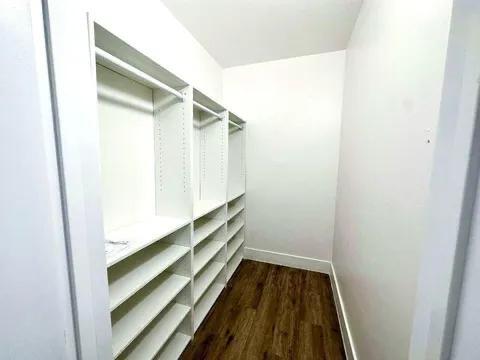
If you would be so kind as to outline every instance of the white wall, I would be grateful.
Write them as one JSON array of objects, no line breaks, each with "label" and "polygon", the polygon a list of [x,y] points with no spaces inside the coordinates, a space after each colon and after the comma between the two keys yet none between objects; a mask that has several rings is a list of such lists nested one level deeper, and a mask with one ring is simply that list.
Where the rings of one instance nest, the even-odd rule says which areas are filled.
[{"label": "white wall", "polygon": [[87,9],[93,12],[95,21],[124,40],[131,44],[170,71],[217,101],[222,101],[222,69],[217,63],[193,37],[174,17],[160,0],[117,1],[113,0],[90,0],[91,6]]},{"label": "white wall", "polygon": [[7,0],[0,3],[0,25],[2,29],[0,67],[0,225],[1,232],[0,249],[0,359],[76,359],[65,244],[52,115],[41,3],[37,1],[20,0]]},{"label": "white wall", "polygon": [[224,71],[224,95],[226,105],[248,121],[246,145],[247,149],[247,247],[330,261],[332,246],[335,204],[345,52],[336,52],[230,68]]},{"label": "white wall", "polygon": [[333,262],[355,348],[359,359],[407,359],[414,308],[421,245],[424,237],[427,198],[429,188],[435,132],[438,119],[452,0],[403,1],[368,0],[364,3],[347,51],[347,57],[337,200]]}]

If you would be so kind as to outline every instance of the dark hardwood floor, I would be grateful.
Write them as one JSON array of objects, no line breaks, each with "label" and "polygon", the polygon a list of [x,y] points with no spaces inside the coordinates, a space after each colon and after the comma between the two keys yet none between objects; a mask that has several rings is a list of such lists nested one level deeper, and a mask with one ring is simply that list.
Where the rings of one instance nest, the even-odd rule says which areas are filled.
[{"label": "dark hardwood floor", "polygon": [[330,283],[328,275],[258,262],[244,260],[239,267],[208,316],[195,335],[194,341],[185,349],[181,359],[296,359],[345,359],[344,351]]}]

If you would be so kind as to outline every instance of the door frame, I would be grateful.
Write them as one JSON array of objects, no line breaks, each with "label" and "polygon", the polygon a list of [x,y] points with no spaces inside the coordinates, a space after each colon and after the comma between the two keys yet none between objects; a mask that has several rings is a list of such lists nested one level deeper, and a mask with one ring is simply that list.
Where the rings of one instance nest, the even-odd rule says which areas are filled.
[{"label": "door frame", "polygon": [[74,316],[77,353],[78,359],[111,359],[111,327],[109,305],[101,198],[101,190],[99,143],[96,109],[96,89],[95,72],[91,70],[95,65],[93,31],[93,19],[82,2],[58,0],[42,0],[45,32],[55,128],[64,223]]},{"label": "door frame", "polygon": [[428,219],[426,226],[426,235],[420,264],[415,312],[413,322],[410,345],[410,359],[449,359],[453,343],[455,324],[467,249],[469,241],[480,165],[480,126],[477,113],[479,96],[480,66],[480,6],[476,0],[454,0],[453,5],[442,96],[437,132],[429,200],[427,205]]}]

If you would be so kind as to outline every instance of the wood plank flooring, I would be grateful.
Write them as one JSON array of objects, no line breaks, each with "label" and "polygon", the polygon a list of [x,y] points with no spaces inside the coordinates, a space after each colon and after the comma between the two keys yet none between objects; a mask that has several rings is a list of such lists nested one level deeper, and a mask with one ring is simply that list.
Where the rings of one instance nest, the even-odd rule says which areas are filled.
[{"label": "wood plank flooring", "polygon": [[188,345],[181,358],[185,360],[194,359],[220,359],[224,360],[237,359],[293,359],[297,360],[324,359],[335,360],[345,358],[339,325],[328,275],[258,262],[244,260],[239,267],[208,316],[195,335],[194,341]]}]

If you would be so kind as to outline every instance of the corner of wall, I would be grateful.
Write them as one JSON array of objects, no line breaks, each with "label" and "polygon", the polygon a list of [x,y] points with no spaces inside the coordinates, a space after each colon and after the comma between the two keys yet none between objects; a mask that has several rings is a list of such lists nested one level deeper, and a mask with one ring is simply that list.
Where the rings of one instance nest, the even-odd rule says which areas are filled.
[{"label": "corner of wall", "polygon": [[349,325],[348,318],[345,307],[341,291],[338,282],[333,262],[331,264],[330,277],[333,295],[337,312],[338,319],[340,324],[341,332],[342,337],[347,360],[357,360],[358,358],[355,348],[354,344],[351,330]]}]

